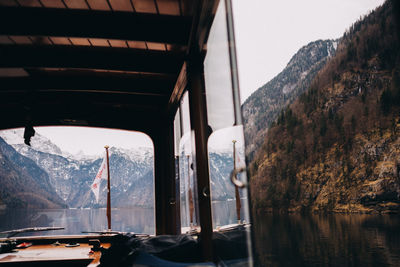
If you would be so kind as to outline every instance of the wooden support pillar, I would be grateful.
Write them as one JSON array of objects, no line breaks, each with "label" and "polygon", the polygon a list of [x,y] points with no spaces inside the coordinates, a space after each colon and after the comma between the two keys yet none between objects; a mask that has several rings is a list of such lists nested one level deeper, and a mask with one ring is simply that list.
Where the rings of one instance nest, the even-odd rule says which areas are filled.
[{"label": "wooden support pillar", "polygon": [[207,142],[209,133],[208,128],[206,105],[205,88],[203,66],[203,58],[199,53],[189,56],[188,69],[189,101],[190,105],[191,126],[195,134],[195,155],[199,206],[199,215],[201,230],[200,236],[202,243],[202,251],[204,260],[209,261],[213,260],[212,239],[212,220],[211,209],[210,186],[209,170],[208,165],[208,155]]},{"label": "wooden support pillar", "polygon": [[157,129],[157,133],[153,136],[155,169],[155,199],[156,235],[169,234],[178,234],[176,226],[177,222],[176,196],[175,175],[175,165],[174,152],[173,123],[168,123],[160,129]]}]

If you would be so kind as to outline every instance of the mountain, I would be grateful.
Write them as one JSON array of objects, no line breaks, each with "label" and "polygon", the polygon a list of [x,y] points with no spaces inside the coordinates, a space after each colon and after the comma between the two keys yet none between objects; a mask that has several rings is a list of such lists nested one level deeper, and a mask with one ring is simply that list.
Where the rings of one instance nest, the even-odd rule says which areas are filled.
[{"label": "mountain", "polygon": [[[83,207],[106,206],[106,181],[104,180],[101,185],[100,198],[98,205],[91,191],[90,187],[103,159],[101,157],[94,160],[85,160],[81,161],[52,154],[41,152],[23,145],[16,145],[16,148],[23,154],[32,159],[49,174],[51,183],[56,189],[58,194],[66,201],[70,207]],[[151,149],[141,148],[147,152],[142,154],[146,157],[140,157],[132,160],[133,156],[125,153],[115,148],[110,148],[109,153],[112,200],[113,206],[120,206],[117,204],[123,204],[123,206],[151,206],[153,197],[148,191],[153,188],[153,178]],[[128,199],[124,196],[131,194],[134,188],[141,202],[132,202],[120,201],[120,199]]]},{"label": "mountain", "polygon": [[336,40],[318,40],[303,47],[293,56],[283,71],[270,81],[254,92],[244,103],[242,107],[246,142],[246,154],[249,158],[253,158],[258,147],[260,147],[271,123],[276,119],[283,108],[294,101],[297,97],[307,89],[317,73],[325,64],[330,57],[334,55],[338,41]]},{"label": "mountain", "polygon": [[[96,202],[90,187],[102,161],[100,157],[91,159],[84,155],[71,155],[64,152],[48,139],[37,134],[32,139],[32,148],[22,143],[23,129],[17,129],[6,131],[2,131],[0,135],[10,142],[15,150],[19,153],[30,159],[48,174],[48,181],[44,181],[43,187],[50,184],[70,208],[90,207],[106,207],[106,181],[102,180],[99,203]],[[113,207],[130,207],[135,206],[154,207],[154,175],[153,148],[136,148],[128,149],[111,147],[109,151],[111,186],[111,202]],[[234,198],[234,188],[229,178],[233,167],[232,152],[222,151],[211,151],[210,156],[210,172],[212,187],[212,194],[213,200],[225,200]],[[243,152],[241,153],[242,162],[244,160]]]},{"label": "mountain", "polygon": [[[64,155],[60,148],[52,142],[47,138],[43,136],[36,132],[34,136],[31,140],[31,148],[41,152],[53,154],[62,156]],[[29,146],[24,145],[23,139],[24,133],[24,128],[18,128],[17,129],[13,129],[5,131],[0,131],[0,135],[4,140],[8,144],[13,146],[16,145],[28,147]]]},{"label": "mountain", "polygon": [[[94,196],[91,191],[90,187],[103,159],[98,156],[94,159],[82,154],[76,156],[64,152],[47,138],[36,133],[32,139],[31,148],[23,143],[23,129],[14,129],[1,132],[1,136],[11,143],[15,150],[34,161],[43,170],[48,174],[49,182],[55,189],[58,195],[67,203],[69,207],[102,207],[106,206],[106,181],[102,182],[99,203],[96,203]],[[111,193],[113,206],[144,206],[149,207],[153,205],[153,151],[149,148],[126,149],[116,148],[109,148],[110,160]],[[134,201],[129,196],[134,192],[138,200]]]},{"label": "mountain", "polygon": [[[209,153],[210,182],[211,184],[212,200],[216,200],[221,201],[231,199],[235,199],[235,188],[230,179],[230,175],[233,169],[233,156],[232,152],[220,151],[213,151]],[[244,152],[239,154],[240,160],[244,163]],[[237,174],[239,179],[241,174]]]},{"label": "mountain", "polygon": [[393,4],[397,1],[387,1],[385,4],[355,23],[346,31],[337,47],[336,53],[318,73],[306,91],[282,111],[269,129],[261,149],[250,166],[252,177],[252,197],[254,208],[259,211],[276,209],[290,211],[313,211],[379,213],[400,212],[400,120],[398,115],[400,111],[400,30],[399,12],[394,12]]},{"label": "mountain", "polygon": [[9,145],[0,137],[0,180],[2,181],[0,189],[0,203],[4,204],[9,208],[61,208],[66,207],[65,203],[57,194],[49,181],[49,175],[39,167],[30,159],[19,154],[13,147]]}]

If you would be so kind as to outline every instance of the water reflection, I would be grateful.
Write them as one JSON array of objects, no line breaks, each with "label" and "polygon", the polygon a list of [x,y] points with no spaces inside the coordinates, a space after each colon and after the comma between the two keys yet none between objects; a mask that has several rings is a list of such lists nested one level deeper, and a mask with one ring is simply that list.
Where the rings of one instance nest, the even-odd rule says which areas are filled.
[{"label": "water reflection", "polygon": [[[0,231],[22,228],[33,227],[60,226],[65,228],[65,230],[30,233],[24,233],[23,236],[52,235],[60,235],[81,234],[82,231],[102,231],[107,228],[106,209],[60,209],[58,210],[8,210],[0,212]],[[118,231],[129,232],[155,234],[154,215],[153,209],[137,208],[129,209],[112,209],[112,230]]]},{"label": "water reflection", "polygon": [[[256,252],[260,261],[257,266],[396,266],[400,266],[400,216],[386,215],[311,215],[305,216],[297,214],[291,215],[279,215],[268,214],[255,217],[254,227]],[[83,231],[97,231],[107,229],[106,209],[80,210],[67,210],[16,210],[0,211],[0,231],[21,228],[40,226],[64,226],[66,230],[45,232],[29,233],[23,235],[48,235],[79,234]],[[136,208],[132,209],[112,209],[112,220],[113,230],[130,232],[154,234],[154,214],[152,209]],[[236,223],[235,201],[226,201],[224,202],[213,202],[213,222],[215,226]]]},{"label": "water reflection", "polygon": [[[214,229],[221,226],[232,224],[236,224],[237,222],[236,208],[236,204],[235,200],[230,200],[226,201],[212,201],[212,215],[213,227]],[[243,209],[241,209],[241,219],[245,222],[249,222],[249,217],[247,212]],[[185,209],[181,209],[181,217],[185,218],[187,217]],[[241,199],[242,207],[246,204],[247,199]],[[187,226],[186,224],[182,226]]]},{"label": "water reflection", "polygon": [[[216,227],[221,226],[232,224],[236,224],[238,222],[237,218],[236,209],[236,203],[233,199],[232,201],[214,201],[212,204],[212,210],[213,224],[214,228],[218,228]],[[243,210],[245,209],[241,209],[241,217],[242,221],[249,222],[248,213]],[[242,208],[246,203],[247,199],[241,199]]]},{"label": "water reflection", "polygon": [[276,215],[268,214],[255,217],[255,244],[260,266],[400,266],[400,216],[351,215],[311,215],[307,216],[297,215]]}]

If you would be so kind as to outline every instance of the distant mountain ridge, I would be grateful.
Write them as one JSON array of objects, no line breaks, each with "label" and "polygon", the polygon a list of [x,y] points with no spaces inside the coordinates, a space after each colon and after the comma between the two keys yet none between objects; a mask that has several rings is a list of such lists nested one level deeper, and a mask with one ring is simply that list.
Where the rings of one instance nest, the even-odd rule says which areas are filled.
[{"label": "distant mountain ridge", "polygon": [[[96,202],[90,187],[102,161],[102,157],[88,159],[83,155],[74,156],[64,152],[44,136],[36,135],[32,138],[32,147],[23,144],[23,129],[0,132],[0,136],[10,141],[16,152],[32,160],[38,167],[48,174],[48,179],[46,183],[51,185],[67,205],[72,208],[93,208],[106,206],[106,180],[102,181],[101,185],[99,203]],[[113,207],[124,207],[141,206],[150,208],[154,206],[154,161],[152,148],[134,148],[130,149],[111,147],[109,151],[111,184],[111,201]],[[212,194],[213,200],[224,200],[234,198],[234,188],[229,178],[230,173],[233,167],[233,161],[232,152],[226,151],[212,151],[210,155],[210,165],[212,184]]]},{"label": "distant mountain ridge", "polygon": [[[61,149],[47,138],[43,136],[36,132],[34,136],[31,140],[31,148],[41,152],[54,154],[57,155],[64,156],[64,154]],[[17,145],[24,145],[23,138],[22,138],[24,134],[24,129],[20,128],[16,129],[13,129],[2,132],[0,132],[0,135],[4,140],[8,144],[12,146]]]},{"label": "distant mountain ridge", "polygon": [[338,40],[319,40],[310,43],[302,47],[291,59],[283,71],[267,83],[254,92],[242,105],[246,143],[246,155],[252,159],[256,151],[262,144],[265,136],[271,123],[276,119],[284,107],[291,103],[302,93],[307,89],[317,73],[324,66],[328,59],[334,55],[337,47]]},{"label": "distant mountain ridge", "polygon": [[[101,186],[99,203],[96,203],[95,199],[90,187],[102,161],[102,156],[97,156],[95,159],[82,155],[75,156],[64,152],[47,138],[36,133],[32,139],[31,148],[23,143],[23,129],[15,129],[1,132],[0,135],[10,142],[16,151],[31,159],[42,169],[49,175],[49,182],[55,189],[57,193],[65,202],[70,208],[89,207],[104,207],[106,204],[105,180]],[[111,147],[109,150],[110,158],[110,168],[112,199],[113,206],[120,207],[138,206],[153,207],[153,193],[151,189],[153,188],[153,152],[151,148],[124,149]],[[131,192],[136,194],[137,199],[133,202],[127,202],[128,196]]]},{"label": "distant mountain ridge", "polygon": [[0,137],[0,178],[1,182],[0,193],[0,202],[4,203],[9,208],[63,208],[67,206],[63,200],[57,194],[51,184],[48,174],[39,167],[30,159],[18,153],[13,147],[9,145]]}]

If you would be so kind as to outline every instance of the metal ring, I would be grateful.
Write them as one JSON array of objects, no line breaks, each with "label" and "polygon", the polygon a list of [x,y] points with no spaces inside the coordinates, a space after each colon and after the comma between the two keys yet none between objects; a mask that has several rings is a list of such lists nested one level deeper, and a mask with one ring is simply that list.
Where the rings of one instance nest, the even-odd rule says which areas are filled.
[{"label": "metal ring", "polygon": [[240,188],[243,188],[247,186],[247,183],[241,181],[236,178],[237,174],[241,173],[242,172],[246,171],[246,168],[244,167],[242,167],[238,169],[235,169],[231,172],[230,177],[232,183],[236,186]]}]

